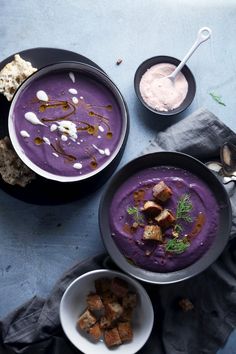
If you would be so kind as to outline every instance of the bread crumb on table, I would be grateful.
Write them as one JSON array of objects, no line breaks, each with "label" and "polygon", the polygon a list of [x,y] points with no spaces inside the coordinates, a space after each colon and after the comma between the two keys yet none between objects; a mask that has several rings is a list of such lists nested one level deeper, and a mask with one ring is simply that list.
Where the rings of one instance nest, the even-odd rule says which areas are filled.
[{"label": "bread crumb on table", "polygon": [[116,65],[120,65],[123,61],[120,57],[118,60],[117,58]]}]

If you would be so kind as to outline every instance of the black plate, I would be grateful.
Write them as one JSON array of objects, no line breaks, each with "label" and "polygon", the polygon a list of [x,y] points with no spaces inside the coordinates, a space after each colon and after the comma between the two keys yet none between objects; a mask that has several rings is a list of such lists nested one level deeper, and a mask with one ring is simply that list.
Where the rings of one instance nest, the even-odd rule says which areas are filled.
[{"label": "black plate", "polygon": [[[122,270],[135,277],[143,281],[160,284],[165,284],[177,282],[191,277],[201,272],[213,263],[222,252],[227,243],[231,226],[231,221],[232,217],[231,206],[226,190],[215,175],[202,163],[196,159],[188,155],[175,152],[158,152],[156,153],[144,155],[130,162],[114,175],[105,191],[100,203],[99,212],[99,222],[101,234],[106,248],[112,259]],[[191,172],[206,182],[208,186],[213,193],[220,207],[220,214],[219,227],[214,242],[210,248],[201,258],[191,265],[183,269],[174,272],[162,273],[152,272],[135,266],[129,263],[119,250],[112,237],[109,222],[109,210],[114,195],[118,188],[130,177],[136,173],[147,168],[164,165],[165,166],[173,166],[182,168]]]},{"label": "black plate", "polygon": [[[124,148],[127,140],[129,128],[129,118],[128,122],[126,134],[121,150],[113,161],[106,168],[96,175],[88,180],[71,183],[62,183],[48,180],[39,176],[35,180],[24,188],[17,186],[11,186],[0,179],[0,188],[9,194],[16,198],[29,203],[44,205],[57,204],[69,202],[82,197],[96,190],[111,176],[118,164],[123,154]],[[89,59],[77,53],[61,49],[51,48],[34,48],[18,52],[22,58],[31,62],[33,66],[39,69],[48,65],[60,62],[69,61],[76,61],[91,65],[105,73],[98,65]],[[8,115],[10,104],[3,95],[0,95],[1,118],[0,131],[0,139],[9,134],[8,131]],[[0,63],[0,70],[8,63],[14,59],[14,54]],[[126,110],[128,115],[127,105]]]}]

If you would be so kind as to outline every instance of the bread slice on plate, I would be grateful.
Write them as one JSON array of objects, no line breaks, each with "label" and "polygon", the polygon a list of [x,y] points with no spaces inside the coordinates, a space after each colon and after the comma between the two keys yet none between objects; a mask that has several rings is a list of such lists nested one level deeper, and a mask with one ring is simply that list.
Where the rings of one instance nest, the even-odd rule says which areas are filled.
[{"label": "bread slice on plate", "polygon": [[8,101],[11,101],[15,92],[22,82],[33,73],[38,70],[37,69],[33,67],[31,63],[21,58],[19,54],[14,55],[14,60],[7,64],[0,72],[0,93],[2,93],[6,97]]},{"label": "bread slice on plate", "polygon": [[6,138],[0,140],[0,174],[5,182],[12,185],[18,185],[24,187],[34,179],[36,178],[36,174],[23,163],[14,150],[8,137],[4,137]]}]

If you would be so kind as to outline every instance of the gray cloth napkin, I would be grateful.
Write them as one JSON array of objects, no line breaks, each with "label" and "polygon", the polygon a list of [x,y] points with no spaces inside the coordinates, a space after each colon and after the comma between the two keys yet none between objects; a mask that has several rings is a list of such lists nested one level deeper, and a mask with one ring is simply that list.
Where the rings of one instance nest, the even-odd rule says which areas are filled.
[{"label": "gray cloth napkin", "polygon": [[[231,240],[221,256],[212,266],[196,277],[180,283],[163,286],[144,284],[151,298],[155,313],[155,321],[152,333],[148,341],[139,353],[148,354],[214,354],[225,342],[236,325],[236,237],[236,201],[235,184],[232,182],[226,186],[231,201],[233,214],[233,221],[231,233]],[[75,278],[84,273],[93,269],[108,267],[115,267],[106,255],[99,255],[75,266],[62,276],[46,300],[35,297],[0,321],[0,354],[75,354],[80,352],[72,346],[63,333],[59,319],[59,303],[65,289]],[[203,160],[210,160],[218,156],[220,146],[226,141],[236,142],[236,135],[212,114],[206,110],[201,109],[164,131],[159,133],[144,152],[145,153],[163,150],[173,150],[187,153]],[[178,305],[179,299],[188,298],[195,307],[186,313]]]}]

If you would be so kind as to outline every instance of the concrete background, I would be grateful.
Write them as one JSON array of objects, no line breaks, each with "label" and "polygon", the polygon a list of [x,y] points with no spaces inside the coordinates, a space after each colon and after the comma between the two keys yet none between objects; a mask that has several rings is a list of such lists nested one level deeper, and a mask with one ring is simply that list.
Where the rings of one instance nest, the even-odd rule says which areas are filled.
[{"label": "concrete background", "polygon": [[[89,57],[105,70],[118,86],[128,103],[131,125],[130,133],[125,152],[119,167],[138,155],[158,131],[174,122],[166,118],[159,120],[141,108],[136,98],[133,87],[133,79],[136,68],[144,59],[157,55],[170,55],[181,59],[190,47],[195,39],[198,29],[203,26],[210,26],[213,32],[212,39],[201,46],[187,64],[194,74],[197,82],[197,93],[193,103],[186,113],[177,119],[182,118],[201,106],[208,108],[227,124],[230,128],[235,129],[236,55],[236,1],[231,0],[144,0],[63,0],[0,0],[0,61],[12,54],[25,49],[40,46],[62,48],[74,51]],[[26,204],[0,191],[0,318],[36,294],[46,296],[60,275],[76,262],[103,251],[103,246],[99,235],[97,213],[100,198],[103,188],[83,199],[66,205],[54,206],[41,206]],[[224,349],[218,353],[236,354],[236,334],[232,334]],[[226,107],[217,104],[209,95],[212,90],[221,95]],[[119,57],[123,59],[122,65],[117,66],[116,62]]]}]

